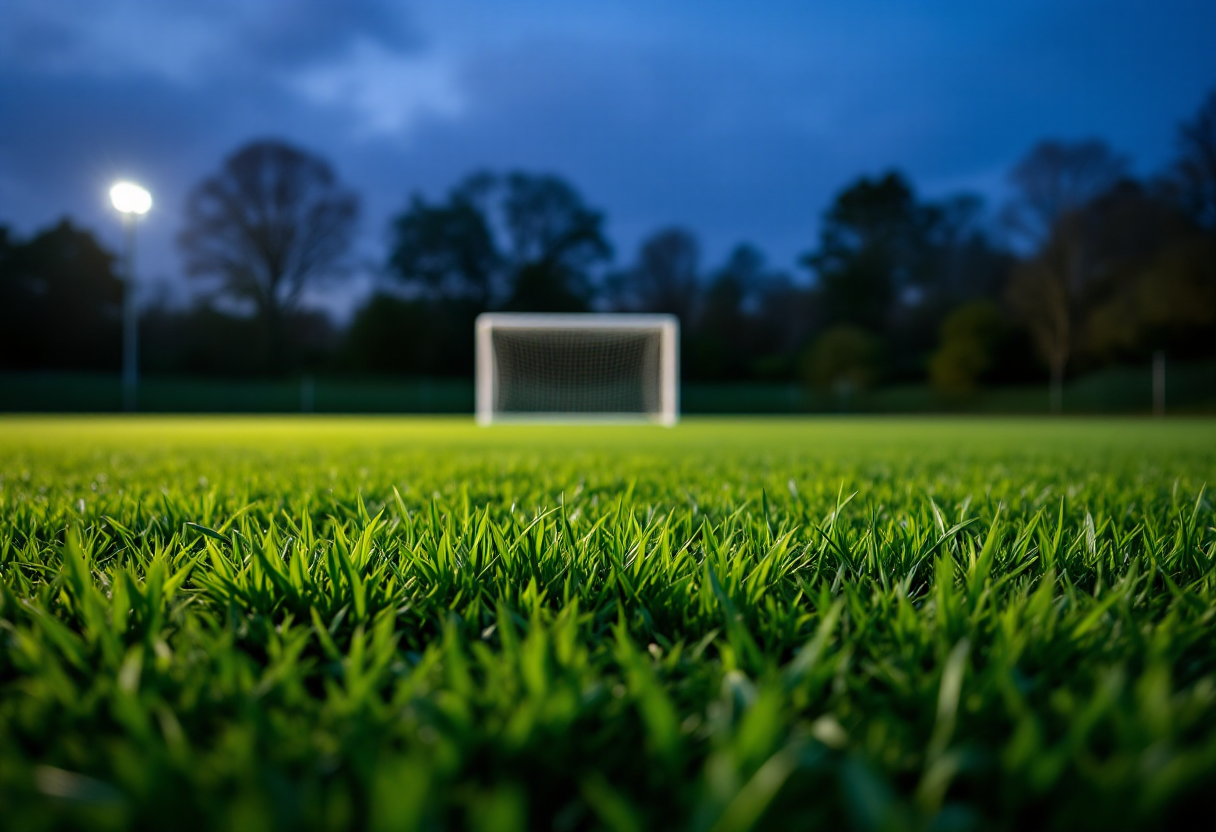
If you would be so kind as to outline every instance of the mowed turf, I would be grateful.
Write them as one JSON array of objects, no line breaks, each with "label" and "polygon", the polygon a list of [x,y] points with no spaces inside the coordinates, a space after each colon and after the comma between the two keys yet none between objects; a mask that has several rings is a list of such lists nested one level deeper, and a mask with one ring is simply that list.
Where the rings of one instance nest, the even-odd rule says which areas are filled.
[{"label": "mowed turf", "polygon": [[1216,422],[887,420],[689,421],[677,428],[476,428],[461,419],[0,419],[0,826],[7,830],[54,828],[291,829],[1125,829],[1210,822],[1216,767],[1216,521],[1206,484],[1216,481]]}]

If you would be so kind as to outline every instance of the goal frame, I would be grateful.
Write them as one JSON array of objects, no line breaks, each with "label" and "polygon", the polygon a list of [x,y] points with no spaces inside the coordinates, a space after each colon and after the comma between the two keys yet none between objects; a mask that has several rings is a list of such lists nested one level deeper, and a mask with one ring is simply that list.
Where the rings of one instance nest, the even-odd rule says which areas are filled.
[{"label": "goal frame", "polygon": [[[476,422],[484,426],[500,423],[650,423],[671,427],[679,420],[679,369],[678,352],[679,322],[675,316],[664,314],[604,313],[515,313],[493,312],[480,314],[476,320],[476,389]],[[493,406],[497,395],[498,376],[491,334],[497,329],[538,330],[652,330],[660,333],[659,392],[660,410],[654,413],[530,412],[496,413]]]}]

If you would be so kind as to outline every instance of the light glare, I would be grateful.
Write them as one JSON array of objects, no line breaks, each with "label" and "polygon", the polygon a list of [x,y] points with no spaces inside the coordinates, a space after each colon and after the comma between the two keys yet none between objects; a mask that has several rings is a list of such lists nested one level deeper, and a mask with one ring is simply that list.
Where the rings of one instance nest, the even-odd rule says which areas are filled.
[{"label": "light glare", "polygon": [[110,196],[112,203],[117,210],[123,213],[141,215],[147,213],[153,203],[150,193],[138,185],[128,182],[118,182],[110,189]]}]

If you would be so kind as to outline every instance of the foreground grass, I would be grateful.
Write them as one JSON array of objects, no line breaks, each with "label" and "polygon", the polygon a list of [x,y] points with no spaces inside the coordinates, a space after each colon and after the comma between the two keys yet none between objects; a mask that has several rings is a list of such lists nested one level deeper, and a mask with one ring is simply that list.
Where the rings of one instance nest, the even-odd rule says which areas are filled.
[{"label": "foreground grass", "polygon": [[694,422],[675,429],[473,429],[462,422],[369,420],[0,419],[0,807],[6,828],[467,829],[1146,828],[1206,815],[1216,777],[1216,518],[1204,486],[1216,476],[1216,423],[886,421]]}]

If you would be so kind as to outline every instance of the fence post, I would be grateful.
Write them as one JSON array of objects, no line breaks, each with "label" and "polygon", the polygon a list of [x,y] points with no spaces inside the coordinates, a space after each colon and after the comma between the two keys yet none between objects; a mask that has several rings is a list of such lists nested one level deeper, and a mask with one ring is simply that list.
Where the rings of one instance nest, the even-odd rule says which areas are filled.
[{"label": "fence post", "polygon": [[1152,376],[1153,394],[1153,409],[1155,417],[1164,417],[1165,413],[1166,379],[1165,351],[1159,350],[1153,354]]}]

